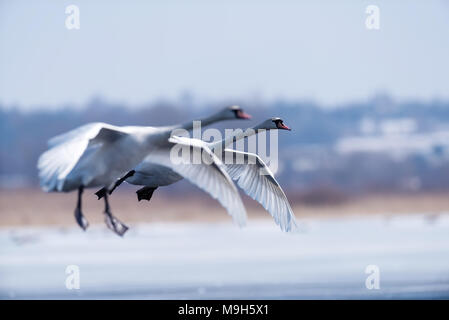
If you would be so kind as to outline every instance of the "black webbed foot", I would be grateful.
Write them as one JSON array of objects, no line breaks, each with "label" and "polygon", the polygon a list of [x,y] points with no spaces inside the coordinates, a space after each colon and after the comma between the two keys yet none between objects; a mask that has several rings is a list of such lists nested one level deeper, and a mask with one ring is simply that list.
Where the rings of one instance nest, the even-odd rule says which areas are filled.
[{"label": "black webbed foot", "polygon": [[104,197],[105,197],[107,193],[107,189],[105,188],[103,188],[99,190],[94,194],[97,195],[98,199],[99,200]]},{"label": "black webbed foot", "polygon": [[87,220],[82,213],[80,208],[76,208],[75,211],[75,218],[78,224],[84,231],[88,228],[89,224]]},{"label": "black webbed foot", "polygon": [[138,201],[145,200],[150,201],[154,191],[158,188],[146,187],[144,187],[136,191],[137,195]]},{"label": "black webbed foot", "polygon": [[85,231],[89,225],[89,224],[83,215],[82,210],[81,212],[82,204],[82,195],[84,188],[84,186],[80,186],[78,189],[78,196],[77,205],[74,213],[75,217],[76,220],[79,226]]},{"label": "black webbed foot", "polygon": [[119,220],[115,217],[109,212],[105,212],[105,220],[107,227],[116,233],[117,235],[122,236],[126,233],[129,228]]},{"label": "black webbed foot", "polygon": [[109,205],[107,191],[106,189],[106,193],[104,197],[105,207],[104,211],[105,217],[105,221],[108,228],[115,232],[118,236],[123,236],[129,228],[119,220],[111,214],[110,207]]}]

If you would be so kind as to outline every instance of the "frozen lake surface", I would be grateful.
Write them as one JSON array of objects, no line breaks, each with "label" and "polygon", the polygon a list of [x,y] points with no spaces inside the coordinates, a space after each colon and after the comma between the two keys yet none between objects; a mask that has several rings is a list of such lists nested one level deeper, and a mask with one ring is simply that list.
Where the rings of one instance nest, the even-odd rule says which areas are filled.
[{"label": "frozen lake surface", "polygon": [[[449,215],[443,214],[432,220],[424,214],[392,217],[344,218],[303,220],[304,230],[301,234],[284,234],[270,221],[252,221],[247,228],[240,229],[230,223],[199,223],[134,225],[124,238],[119,238],[103,226],[95,226],[84,232],[77,228],[9,228],[0,230],[0,298],[5,299],[31,298],[36,299],[263,299],[332,299],[355,298],[365,299],[394,298],[449,298]],[[80,272],[80,290],[68,290],[65,285],[67,265],[78,265]],[[380,289],[368,290],[365,285],[367,265],[377,265],[380,272]]]}]

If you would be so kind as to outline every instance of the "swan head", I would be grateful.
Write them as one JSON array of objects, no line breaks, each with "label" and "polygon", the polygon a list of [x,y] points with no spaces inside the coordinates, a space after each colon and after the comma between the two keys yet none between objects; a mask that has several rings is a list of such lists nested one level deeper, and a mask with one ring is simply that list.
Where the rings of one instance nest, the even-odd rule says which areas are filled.
[{"label": "swan head", "polygon": [[232,105],[223,109],[223,110],[218,113],[218,117],[223,120],[246,119],[245,120],[251,119],[251,115],[245,113],[241,107],[236,105]]},{"label": "swan head", "polygon": [[291,127],[290,129],[287,125],[285,125],[282,119],[278,117],[274,117],[269,119],[268,119],[255,127],[254,129],[257,130],[261,129],[268,130],[276,129],[281,130],[286,130],[291,131]]}]

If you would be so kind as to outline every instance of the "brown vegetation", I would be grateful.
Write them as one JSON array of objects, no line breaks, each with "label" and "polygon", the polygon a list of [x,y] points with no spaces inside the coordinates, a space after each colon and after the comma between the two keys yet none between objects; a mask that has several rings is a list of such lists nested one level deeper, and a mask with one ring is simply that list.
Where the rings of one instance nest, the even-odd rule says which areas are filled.
[{"label": "brown vegetation", "polygon": [[[438,214],[449,210],[449,195],[442,193],[434,193],[428,194],[423,193],[411,195],[383,194],[346,198],[332,194],[328,200],[319,201],[317,194],[309,195],[305,194],[289,195],[297,218],[313,218],[336,217],[347,215],[387,214],[414,213]],[[111,197],[111,203],[114,214],[128,224],[140,222],[169,221],[201,221],[208,222],[229,219],[224,209],[215,201],[207,196],[201,196],[189,194],[184,196],[178,195],[171,197],[165,194],[156,194],[150,202],[145,201],[137,202],[134,192],[130,190],[120,190]],[[71,226],[75,224],[73,215],[76,199],[76,193],[63,194],[59,193],[47,193],[34,189],[23,190],[0,190],[0,226],[54,225]],[[103,223],[103,201],[98,201],[91,190],[86,190],[83,201],[84,213],[91,224]],[[250,219],[270,217],[257,203],[248,198],[244,197]]]}]

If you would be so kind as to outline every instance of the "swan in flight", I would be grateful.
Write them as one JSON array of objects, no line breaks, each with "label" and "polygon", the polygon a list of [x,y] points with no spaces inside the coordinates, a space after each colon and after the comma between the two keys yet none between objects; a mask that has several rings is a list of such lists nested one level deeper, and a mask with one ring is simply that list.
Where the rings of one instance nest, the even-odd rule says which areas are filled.
[{"label": "swan in flight", "polygon": [[[84,188],[99,187],[104,187],[105,219],[107,226],[117,234],[122,236],[129,228],[112,215],[107,196],[109,190],[117,179],[136,166],[152,151],[155,161],[164,159],[164,154],[174,142],[169,140],[172,131],[180,128],[188,130],[193,129],[193,122],[188,122],[180,125],[161,127],[127,126],[121,127],[103,123],[91,123],[50,139],[49,144],[50,149],[44,152],[38,160],[38,168],[41,187],[48,192],[66,192],[78,190],[78,198],[75,214],[76,222],[85,230],[89,224],[83,215],[81,207],[81,199]],[[238,217],[246,214],[234,185],[223,168],[220,160],[211,154],[211,161],[214,165],[209,168],[202,167],[203,175],[191,176],[191,181],[201,187],[206,184],[209,188],[210,180],[205,182],[203,178],[217,177],[219,183],[209,190],[212,196],[230,211]],[[239,106],[232,106],[199,121],[205,126],[219,121],[235,119],[246,119],[250,118]],[[181,172],[189,177],[190,172]]]},{"label": "swan in flight", "polygon": [[[172,137],[178,141],[194,141],[196,145],[207,147],[207,149],[219,154],[219,157],[224,164],[229,175],[246,194],[258,202],[271,214],[275,221],[283,231],[297,231],[298,227],[291,207],[284,192],[271,171],[261,158],[256,154],[229,149],[225,149],[235,141],[246,138],[263,130],[271,130],[275,129],[286,130],[292,130],[279,118],[270,118],[250,130],[242,131],[225,139],[211,143],[200,140],[176,137]],[[121,179],[118,180],[114,188],[121,184],[125,180],[130,184],[146,186],[137,191],[139,201],[144,199],[149,201],[153,193],[158,187],[172,184],[183,179],[183,176],[177,173],[175,165],[169,166],[169,163],[161,162],[155,163],[150,156],[149,156],[133,170]],[[243,163],[240,164],[235,161],[237,157],[243,159]],[[232,159],[231,163],[226,162],[227,159]]]}]

